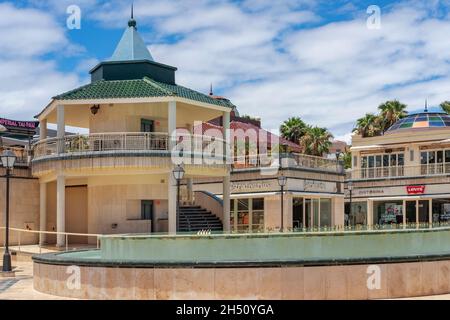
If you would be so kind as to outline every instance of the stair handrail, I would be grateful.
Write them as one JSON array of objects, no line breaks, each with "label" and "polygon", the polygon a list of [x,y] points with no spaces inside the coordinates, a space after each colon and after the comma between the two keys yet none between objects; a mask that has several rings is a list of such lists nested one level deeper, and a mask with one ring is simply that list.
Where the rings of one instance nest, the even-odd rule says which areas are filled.
[{"label": "stair handrail", "polygon": [[210,192],[202,190],[198,190],[198,191],[193,192],[196,193],[201,193],[206,195],[210,197],[216,201],[221,205],[223,206],[223,200],[214,194]]}]

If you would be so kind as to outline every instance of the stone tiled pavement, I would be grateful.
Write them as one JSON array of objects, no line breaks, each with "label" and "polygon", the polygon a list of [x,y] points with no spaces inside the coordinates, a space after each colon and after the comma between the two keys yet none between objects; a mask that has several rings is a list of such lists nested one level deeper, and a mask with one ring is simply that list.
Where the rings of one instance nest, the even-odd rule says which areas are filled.
[{"label": "stone tiled pavement", "polygon": [[[38,292],[33,289],[33,267],[31,261],[23,261],[17,262],[13,261],[13,267],[16,272],[16,276],[13,278],[6,278],[0,277],[0,300],[64,300],[65,298],[44,294]],[[2,265],[2,261],[0,259],[0,265]]]}]

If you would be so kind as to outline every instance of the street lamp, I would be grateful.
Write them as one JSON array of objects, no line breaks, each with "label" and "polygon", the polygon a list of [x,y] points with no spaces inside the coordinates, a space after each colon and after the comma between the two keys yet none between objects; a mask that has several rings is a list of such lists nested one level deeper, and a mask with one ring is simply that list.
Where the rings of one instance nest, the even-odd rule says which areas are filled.
[{"label": "street lamp", "polygon": [[185,172],[184,168],[180,165],[178,165],[174,168],[173,173],[173,175],[175,179],[177,182],[177,198],[176,213],[177,217],[176,218],[176,231],[180,230],[179,229],[179,225],[180,205],[180,183],[184,176]]},{"label": "street lamp", "polygon": [[353,186],[353,182],[351,181],[349,181],[347,185],[347,187],[349,191],[349,218],[348,220],[349,222],[352,215],[352,196]]},{"label": "street lamp", "polygon": [[336,149],[335,155],[336,159],[336,168],[338,172],[340,172],[339,168],[341,155],[344,153],[340,150],[342,149]]},{"label": "street lamp", "polygon": [[3,258],[3,265],[2,272],[12,272],[11,263],[11,257],[9,251],[9,198],[10,188],[9,186],[10,172],[14,165],[16,158],[15,154],[10,150],[5,150],[1,156],[0,156],[3,167],[6,169],[6,204],[5,217],[6,215],[5,222],[5,250]]},{"label": "street lamp", "polygon": [[278,183],[281,188],[281,232],[283,232],[284,228],[284,187],[286,186],[287,182],[287,177],[283,175],[283,172],[282,174],[278,176]]}]

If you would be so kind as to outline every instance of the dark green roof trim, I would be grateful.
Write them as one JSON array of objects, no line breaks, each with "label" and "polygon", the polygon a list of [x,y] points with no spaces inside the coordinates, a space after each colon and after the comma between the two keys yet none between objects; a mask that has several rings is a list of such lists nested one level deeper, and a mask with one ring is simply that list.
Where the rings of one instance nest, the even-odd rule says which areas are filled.
[{"label": "dark green roof trim", "polygon": [[177,68],[169,65],[153,61],[145,60],[134,60],[132,61],[104,61],[99,63],[89,71],[89,73],[93,73],[94,72],[103,65],[108,65],[127,64],[133,64],[141,62],[144,63],[149,63],[163,67],[175,71],[177,70]]},{"label": "dark green roof trim", "polygon": [[177,85],[173,85],[156,81],[146,77],[142,79],[132,80],[116,80],[110,81],[100,80],[53,97],[53,99],[60,100],[80,100],[103,99],[126,98],[138,98],[161,97],[176,97],[183,98],[199,102],[230,108],[230,105],[224,101],[215,99],[209,96],[185,87]]}]

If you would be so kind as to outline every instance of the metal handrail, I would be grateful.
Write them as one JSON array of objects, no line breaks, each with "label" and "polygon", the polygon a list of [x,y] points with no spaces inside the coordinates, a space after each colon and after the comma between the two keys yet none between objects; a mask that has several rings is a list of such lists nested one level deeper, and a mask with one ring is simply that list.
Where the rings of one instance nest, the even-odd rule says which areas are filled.
[{"label": "metal handrail", "polygon": [[[235,169],[246,168],[250,168],[269,167],[275,165],[279,166],[279,165],[290,168],[305,168],[333,172],[344,173],[343,167],[341,163],[334,159],[329,159],[327,158],[297,153],[284,153],[280,154],[267,154],[247,155],[243,156],[239,155],[233,157],[233,166]],[[269,163],[262,162],[262,159],[268,159]]]},{"label": "metal handrail", "polygon": [[62,138],[50,138],[39,141],[33,145],[34,159],[38,158],[60,154],[83,153],[90,152],[113,151],[168,151],[171,146],[169,143],[172,139],[174,146],[188,138],[189,138],[192,144],[192,151],[196,151],[200,147],[202,152],[212,142],[225,143],[224,139],[217,137],[213,137],[201,135],[194,135],[178,132],[176,137],[172,137],[168,133],[162,132],[127,132],[115,133],[106,133],[82,134],[69,135]]},{"label": "metal handrail", "polygon": [[450,164],[438,163],[434,164],[406,165],[399,166],[395,166],[377,167],[367,168],[351,169],[347,171],[347,179],[358,180],[367,180],[385,178],[407,177],[424,176],[433,176],[446,175],[450,174]]},{"label": "metal handrail", "polygon": [[[30,233],[39,234],[40,237],[43,234],[56,235],[56,236],[60,235],[64,235],[65,237],[65,248],[67,252],[69,249],[69,245],[68,238],[69,236],[92,237],[96,237],[96,248],[99,249],[100,247],[100,238],[104,236],[105,235],[99,234],[78,233],[66,232],[48,231],[32,230],[16,228],[9,228],[10,231],[18,232],[18,242],[19,252],[21,252],[21,233]],[[38,241],[37,245],[39,246],[39,253],[41,253],[42,246],[41,241]],[[0,226],[0,230],[3,230],[7,228],[3,226]],[[7,239],[4,239],[4,243],[5,241]]]}]

